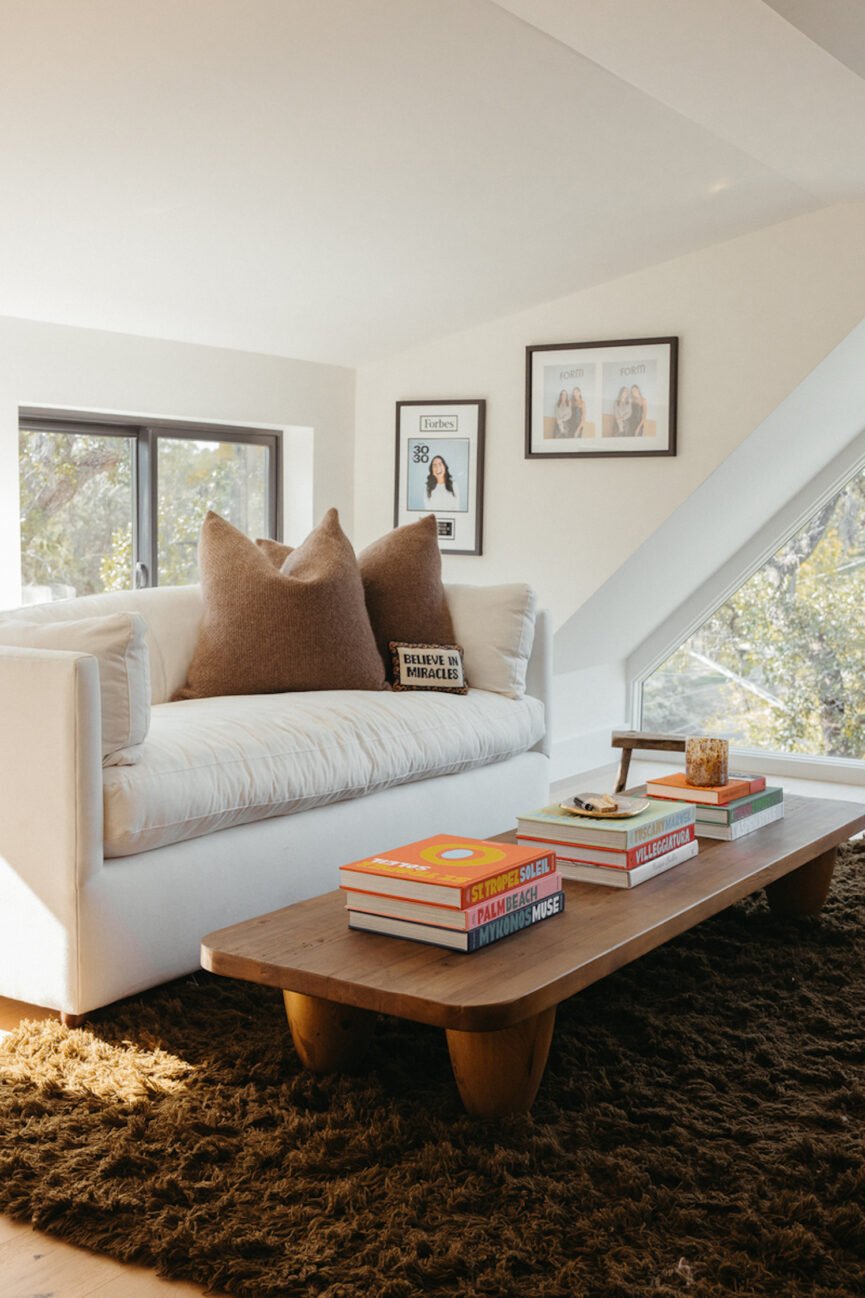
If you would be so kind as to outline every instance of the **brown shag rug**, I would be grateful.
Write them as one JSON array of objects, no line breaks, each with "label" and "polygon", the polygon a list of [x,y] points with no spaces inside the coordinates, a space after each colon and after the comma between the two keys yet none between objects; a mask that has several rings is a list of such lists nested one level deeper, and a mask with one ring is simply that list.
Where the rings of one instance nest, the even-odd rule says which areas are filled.
[{"label": "brown shag rug", "polygon": [[495,1123],[471,1121],[459,1108],[442,1033],[407,1023],[380,1021],[373,1072],[361,1077],[315,1078],[301,1071],[291,1046],[278,993],[201,974],[102,1012],[76,1032],[49,1021],[25,1023],[0,1045],[0,1210],[84,1246],[247,1298],[299,1295],[323,1298],[412,1298],[419,1293],[467,1298],[612,1298],[743,1295],[791,1298],[849,1298],[865,1294],[865,844],[845,847],[830,900],[820,918],[785,922],[771,916],[762,897],[751,898],[561,1006],[548,1069],[532,1116]]}]

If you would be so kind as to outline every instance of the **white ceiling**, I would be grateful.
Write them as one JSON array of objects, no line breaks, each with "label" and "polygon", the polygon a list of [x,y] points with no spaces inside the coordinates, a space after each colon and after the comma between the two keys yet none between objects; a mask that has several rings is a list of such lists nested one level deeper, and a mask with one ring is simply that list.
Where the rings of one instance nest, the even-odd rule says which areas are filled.
[{"label": "white ceiling", "polygon": [[[221,0],[0,0],[0,313],[353,365],[833,202],[865,198],[865,81],[831,53],[834,41],[851,50],[849,0],[651,0]],[[826,15],[845,9],[848,27]]]}]

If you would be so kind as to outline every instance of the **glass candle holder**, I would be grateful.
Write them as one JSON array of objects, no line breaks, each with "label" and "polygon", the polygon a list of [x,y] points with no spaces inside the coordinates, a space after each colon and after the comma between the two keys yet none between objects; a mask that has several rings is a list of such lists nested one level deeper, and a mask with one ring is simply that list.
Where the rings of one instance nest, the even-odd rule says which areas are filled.
[{"label": "glass candle holder", "polygon": [[729,745],[727,740],[713,737],[688,737],[686,741],[685,757],[686,779],[688,784],[700,787],[717,787],[727,783],[728,774]]}]

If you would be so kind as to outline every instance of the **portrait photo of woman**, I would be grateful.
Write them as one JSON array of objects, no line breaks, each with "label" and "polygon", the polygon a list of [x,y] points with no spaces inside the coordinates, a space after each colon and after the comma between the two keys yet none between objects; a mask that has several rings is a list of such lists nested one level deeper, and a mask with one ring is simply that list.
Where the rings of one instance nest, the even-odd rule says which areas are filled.
[{"label": "portrait photo of woman", "polygon": [[645,435],[648,409],[648,402],[642,393],[640,388],[637,384],[633,384],[630,389],[631,414],[629,419],[627,435],[635,437]]},{"label": "portrait photo of woman", "polygon": [[630,398],[630,392],[628,386],[621,386],[614,404],[613,411],[615,425],[614,436],[629,436],[629,428],[632,410]]},{"label": "portrait photo of woman", "polygon": [[446,461],[441,455],[435,455],[431,461],[426,481],[426,504],[429,509],[435,511],[460,511],[459,492]]},{"label": "portrait photo of woman", "polygon": [[570,398],[571,408],[569,431],[569,436],[573,438],[581,438],[584,432],[586,408],[580,387],[574,387]]},{"label": "portrait photo of woman", "polygon": [[561,389],[554,413],[555,421],[555,427],[554,436],[558,438],[571,437],[570,429],[571,415],[571,404],[566,389]]}]

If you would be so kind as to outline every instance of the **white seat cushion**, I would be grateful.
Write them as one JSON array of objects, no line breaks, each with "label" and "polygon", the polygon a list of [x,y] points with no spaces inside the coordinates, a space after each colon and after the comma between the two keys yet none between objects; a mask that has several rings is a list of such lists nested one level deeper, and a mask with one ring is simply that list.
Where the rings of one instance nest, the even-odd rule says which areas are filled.
[{"label": "white seat cushion", "polygon": [[138,766],[104,771],[105,857],[122,857],[236,825],[343,800],[398,784],[461,771],[502,760],[530,749],[544,733],[544,705],[530,697],[517,700],[474,689],[467,695],[341,691],[208,698],[153,706],[149,735]]}]

